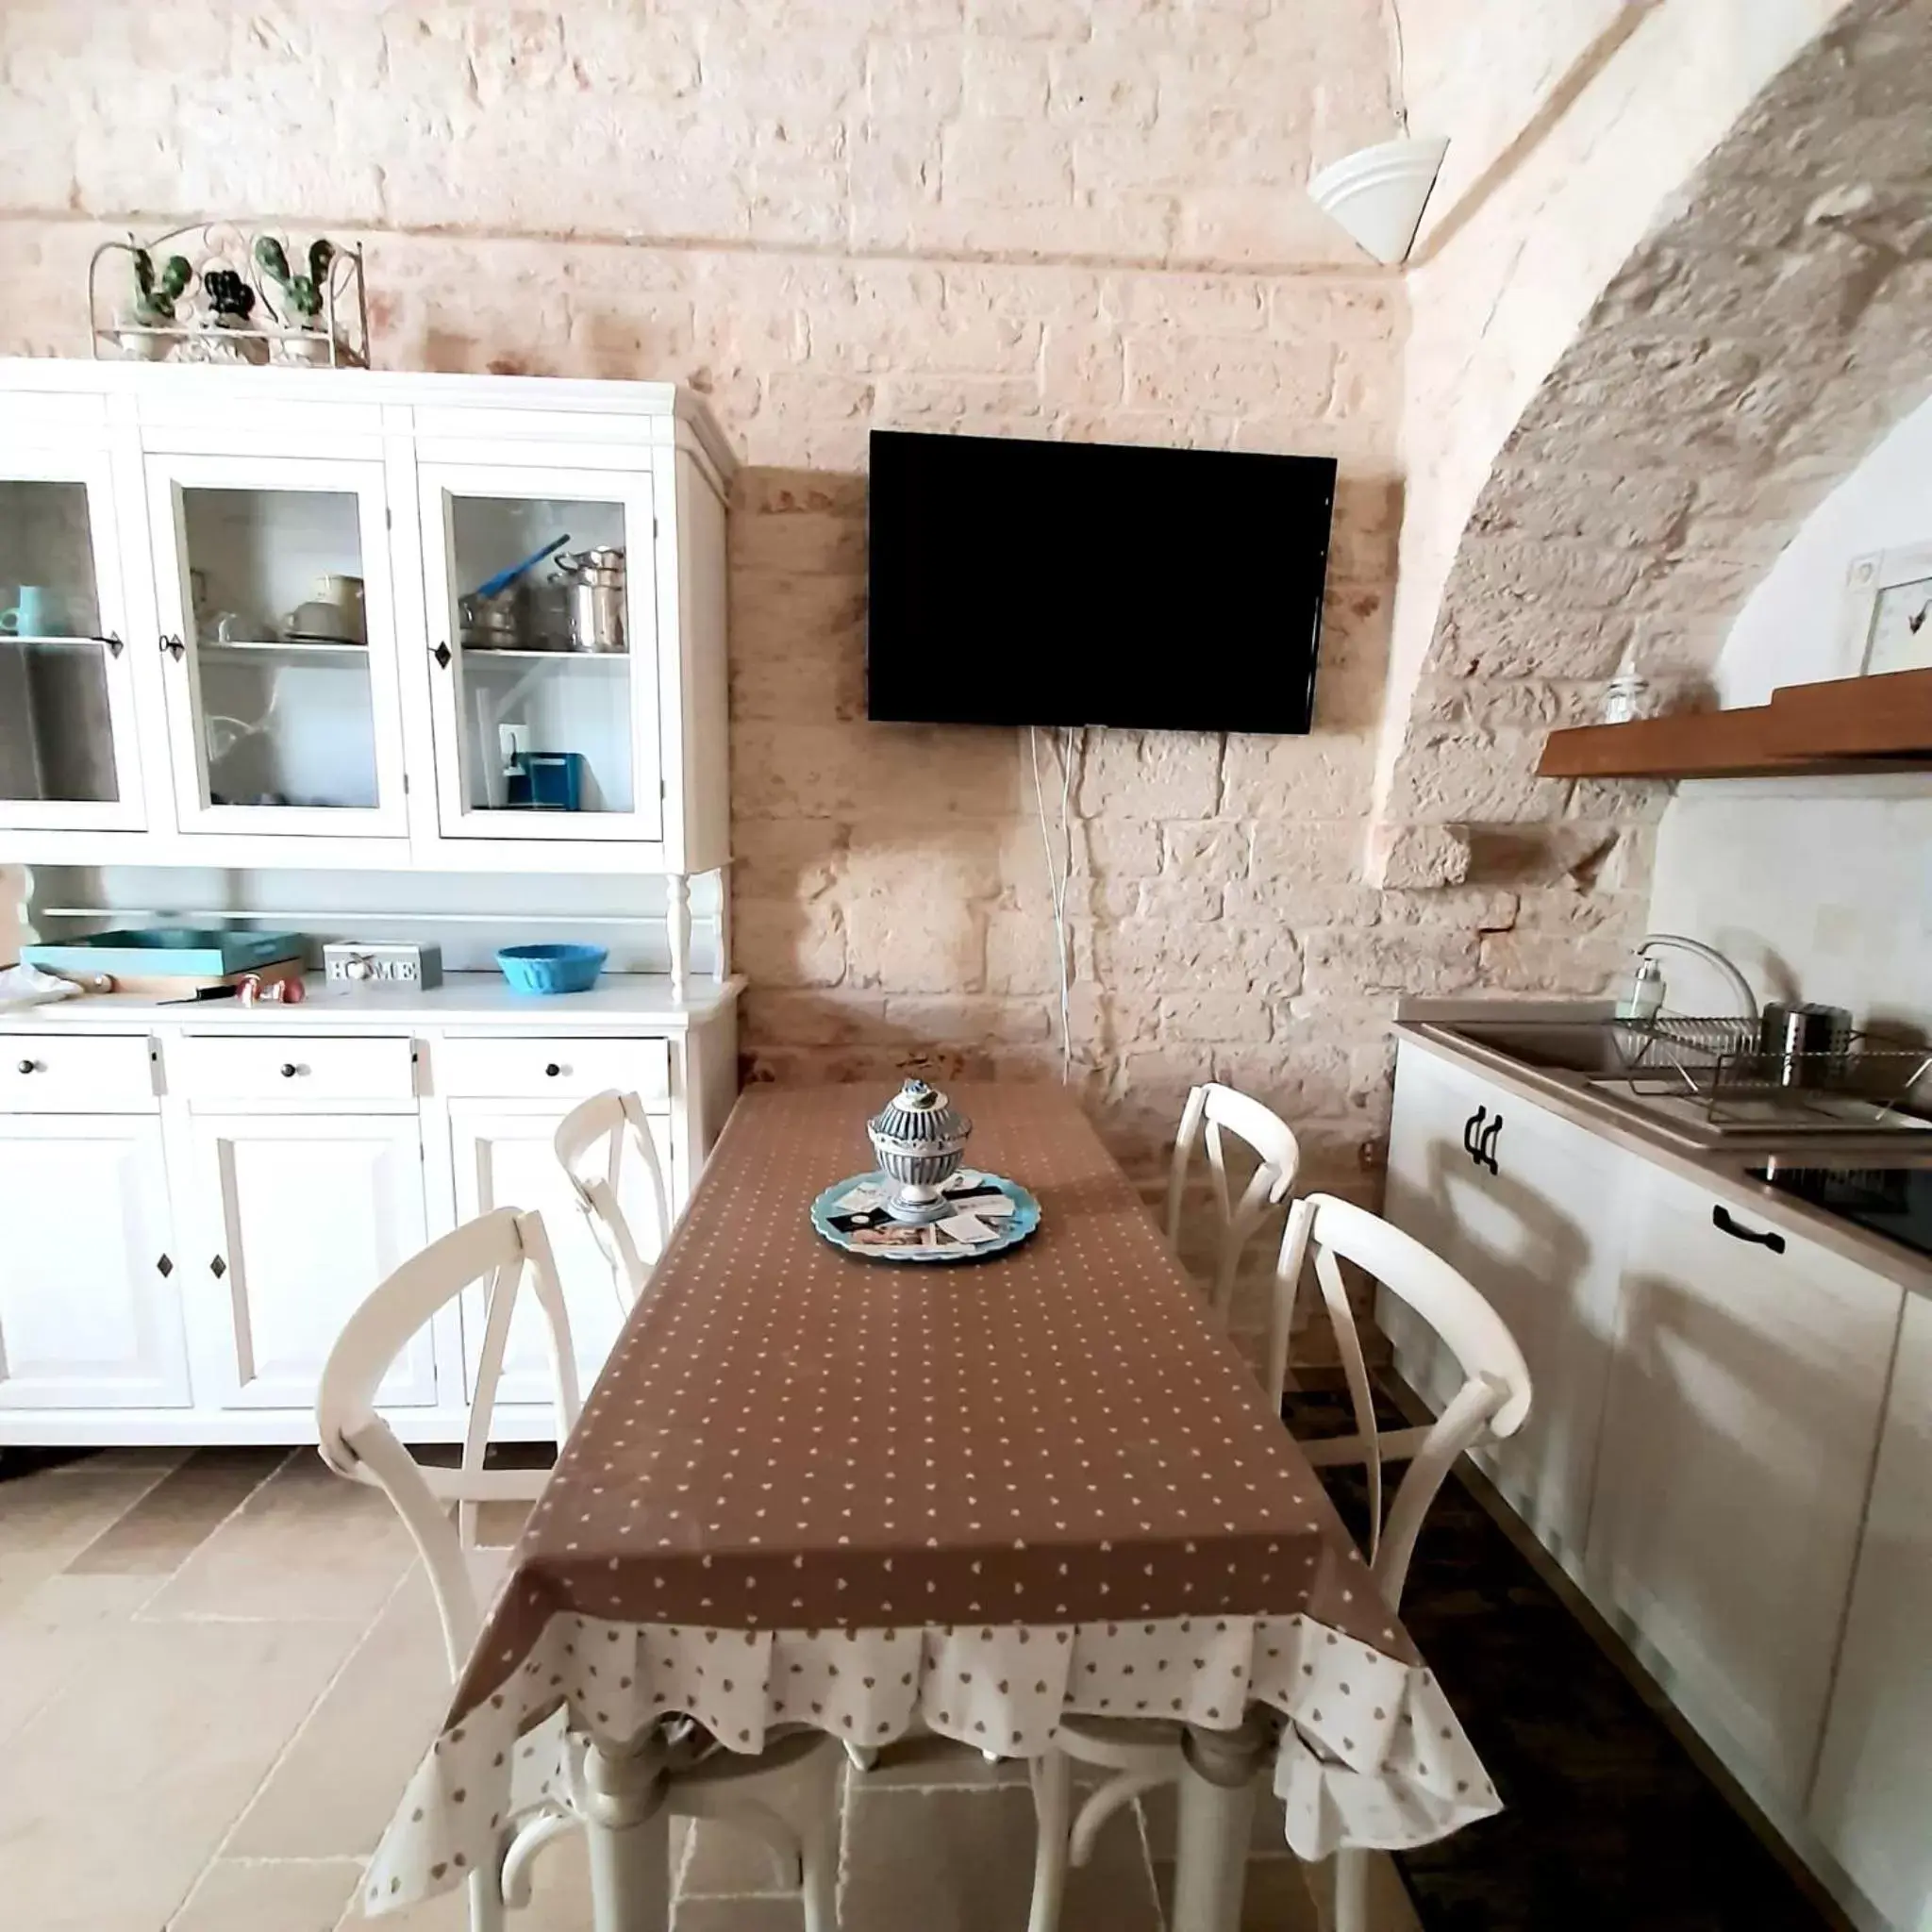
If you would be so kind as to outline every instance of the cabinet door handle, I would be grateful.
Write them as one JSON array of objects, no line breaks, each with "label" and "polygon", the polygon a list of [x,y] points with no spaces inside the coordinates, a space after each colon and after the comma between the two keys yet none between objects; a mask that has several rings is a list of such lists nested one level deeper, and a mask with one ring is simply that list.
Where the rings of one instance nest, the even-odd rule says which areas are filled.
[{"label": "cabinet door handle", "polygon": [[1774,1254],[1784,1254],[1787,1241],[1782,1235],[1771,1230],[1759,1231],[1752,1229],[1738,1222],[1723,1205],[1717,1205],[1712,1209],[1712,1223],[1718,1229],[1736,1239],[1765,1247]]},{"label": "cabinet door handle", "polygon": [[124,644],[119,636],[110,632],[101,636],[98,641],[105,644],[110,657],[117,658],[123,654]]},{"label": "cabinet door handle", "polygon": [[557,1077],[560,1075],[563,1070],[559,1064],[553,1061],[546,1064],[544,1070],[546,1076]]},{"label": "cabinet door handle", "polygon": [[174,1267],[171,1257],[164,1253],[159,1256],[156,1265],[158,1271],[164,1279],[172,1274]]},{"label": "cabinet door handle", "polygon": [[1476,1137],[1479,1132],[1488,1108],[1479,1107],[1464,1124],[1462,1141],[1463,1151],[1474,1161],[1480,1163]]},{"label": "cabinet door handle", "polygon": [[1486,1168],[1493,1175],[1500,1174],[1496,1155],[1496,1145],[1504,1124],[1503,1118],[1499,1111],[1487,1127],[1478,1134],[1474,1157],[1477,1166]]},{"label": "cabinet door handle", "polygon": [[445,641],[439,641],[432,655],[439,668],[446,670],[452,660],[452,655]]},{"label": "cabinet door handle", "polygon": [[304,1070],[294,1062],[284,1062],[280,1067],[279,1071],[282,1077],[287,1078],[294,1078]]},{"label": "cabinet door handle", "polygon": [[29,1075],[41,1070],[40,1063],[30,1058],[24,1058],[17,1063],[17,1072],[23,1075]]},{"label": "cabinet door handle", "polygon": [[209,1264],[209,1271],[215,1278],[219,1279],[226,1273],[226,1264],[225,1260],[220,1255],[215,1255]]},{"label": "cabinet door handle", "polygon": [[163,635],[159,640],[159,647],[162,652],[172,656],[177,663],[185,657],[185,643],[181,637],[175,635]]}]

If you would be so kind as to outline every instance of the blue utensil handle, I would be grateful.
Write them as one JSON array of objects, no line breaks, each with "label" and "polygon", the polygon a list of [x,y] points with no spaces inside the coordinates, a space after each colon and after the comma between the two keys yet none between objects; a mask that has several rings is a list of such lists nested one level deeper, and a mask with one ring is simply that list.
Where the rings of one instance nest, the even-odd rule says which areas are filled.
[{"label": "blue utensil handle", "polygon": [[478,587],[473,595],[486,600],[498,594],[510,584],[559,549],[570,541],[569,533],[564,533],[517,564],[499,573]]}]

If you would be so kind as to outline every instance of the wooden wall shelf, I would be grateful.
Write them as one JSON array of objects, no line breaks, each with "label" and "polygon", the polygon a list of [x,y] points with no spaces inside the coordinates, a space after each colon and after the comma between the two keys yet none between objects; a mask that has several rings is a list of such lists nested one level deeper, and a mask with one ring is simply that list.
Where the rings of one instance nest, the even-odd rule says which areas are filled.
[{"label": "wooden wall shelf", "polygon": [[1767,775],[1809,775],[1901,770],[1932,770],[1932,671],[1913,671],[1778,688],[1765,706],[1552,731],[1537,769],[1541,776],[1679,778]]}]

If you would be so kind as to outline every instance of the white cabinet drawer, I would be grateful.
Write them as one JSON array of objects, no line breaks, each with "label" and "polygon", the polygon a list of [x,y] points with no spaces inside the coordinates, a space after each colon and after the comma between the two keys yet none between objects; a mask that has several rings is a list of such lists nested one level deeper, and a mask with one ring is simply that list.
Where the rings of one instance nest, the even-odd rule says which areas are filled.
[{"label": "white cabinet drawer", "polygon": [[147,1036],[109,1036],[12,1034],[0,1036],[0,1109],[8,1112],[93,1112],[157,1111],[158,1107],[150,1061],[150,1045]]},{"label": "white cabinet drawer", "polygon": [[468,1098],[579,1098],[608,1090],[637,1092],[646,1103],[666,1101],[669,1094],[669,1048],[665,1039],[535,1038],[447,1039],[435,1048],[434,1080],[438,1091],[445,1096]]},{"label": "white cabinet drawer", "polygon": [[299,1034],[274,1036],[184,1036],[168,1048],[171,1090],[191,1101],[271,1099],[292,1102],[345,1099],[407,1101],[414,1096],[412,1041],[396,1037],[337,1037]]}]

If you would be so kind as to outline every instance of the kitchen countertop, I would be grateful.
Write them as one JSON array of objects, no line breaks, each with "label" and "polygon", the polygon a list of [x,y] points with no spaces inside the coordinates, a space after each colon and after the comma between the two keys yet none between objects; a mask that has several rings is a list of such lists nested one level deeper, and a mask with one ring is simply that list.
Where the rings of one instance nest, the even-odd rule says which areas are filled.
[{"label": "kitchen countertop", "polygon": [[1932,1167],[1932,1151],[1856,1136],[1793,1137],[1788,1145],[1757,1139],[1748,1146],[1694,1149],[1657,1128],[1643,1114],[1612,1097],[1458,1038],[1445,1029],[1458,1024],[1590,1020],[1611,1017],[1607,1004],[1488,1000],[1452,1001],[1406,1001],[1394,1030],[1399,1040],[1469,1068],[1537,1107],[1699,1184],[1781,1230],[1814,1241],[1921,1294],[1932,1295],[1932,1259],[1755,1178],[1746,1170],[1774,1158],[1809,1165]]},{"label": "kitchen countertop", "polygon": [[431,1025],[536,1030],[633,1027],[641,1024],[678,1031],[730,1006],[745,983],[741,975],[723,982],[693,974],[682,1000],[673,997],[668,974],[607,974],[587,992],[548,996],[515,993],[496,973],[452,973],[434,989],[379,989],[358,984],[327,983],[320,974],[305,976],[306,998],[294,1006],[272,1002],[245,1008],[232,999],[192,1003],[158,1000],[151,995],[90,995],[0,1012],[0,1030],[39,1032],[116,1030],[158,1024],[185,1025],[198,1032],[329,1028],[350,1030]]}]

